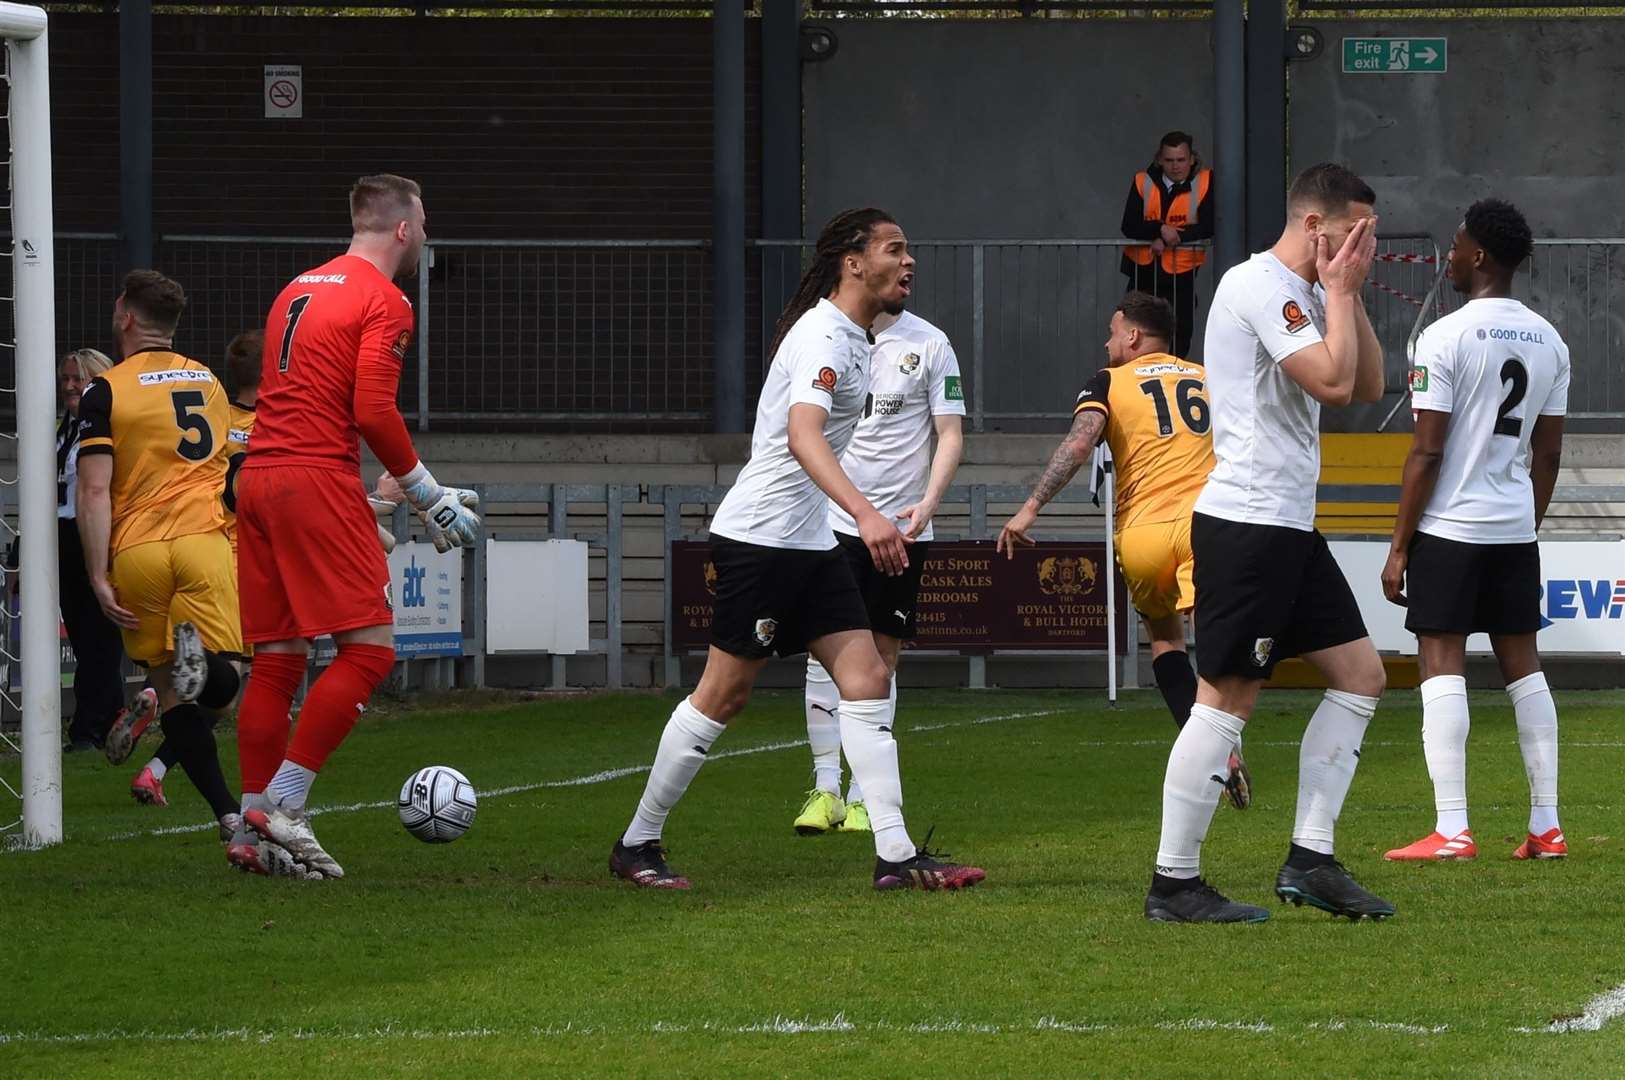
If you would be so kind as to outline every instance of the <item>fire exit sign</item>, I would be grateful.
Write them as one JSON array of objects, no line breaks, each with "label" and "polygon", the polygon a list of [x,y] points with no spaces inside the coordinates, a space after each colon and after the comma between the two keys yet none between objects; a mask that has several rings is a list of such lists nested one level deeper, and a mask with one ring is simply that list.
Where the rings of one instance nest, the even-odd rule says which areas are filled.
[{"label": "fire exit sign", "polygon": [[1444,73],[1447,69],[1447,39],[1442,37],[1424,38],[1386,38],[1352,37],[1343,39],[1343,55],[1342,72],[1348,74],[1371,74],[1408,73],[1429,74]]}]

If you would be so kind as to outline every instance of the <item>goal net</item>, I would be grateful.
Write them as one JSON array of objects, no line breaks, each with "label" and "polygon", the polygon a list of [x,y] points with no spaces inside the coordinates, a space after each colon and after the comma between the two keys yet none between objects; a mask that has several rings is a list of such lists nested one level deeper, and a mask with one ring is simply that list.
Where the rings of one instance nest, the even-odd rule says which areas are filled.
[{"label": "goal net", "polygon": [[9,215],[10,258],[0,270],[0,325],[10,324],[11,334],[0,336],[0,410],[9,404],[16,425],[4,434],[14,450],[15,470],[9,477],[0,469],[6,584],[0,618],[5,630],[0,647],[0,695],[0,833],[8,843],[37,847],[61,842],[63,835],[61,785],[61,708],[54,424],[56,414],[53,240],[46,17],[38,7],[0,2],[0,38],[4,43],[3,92],[7,134],[8,181],[4,202]]}]

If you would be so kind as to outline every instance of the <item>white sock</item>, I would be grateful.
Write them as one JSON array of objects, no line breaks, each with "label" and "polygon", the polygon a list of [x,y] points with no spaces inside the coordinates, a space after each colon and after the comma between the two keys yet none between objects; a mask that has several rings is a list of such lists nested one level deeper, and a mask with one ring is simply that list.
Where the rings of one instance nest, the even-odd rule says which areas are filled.
[{"label": "white sock", "polygon": [[300,811],[304,809],[312,783],[317,774],[312,770],[285,759],[265,789],[265,795],[271,802],[291,811]]},{"label": "white sock", "polygon": [[809,744],[812,752],[817,790],[839,796],[841,776],[841,739],[839,713],[839,692],[826,670],[817,660],[809,657],[806,672],[804,702]]},{"label": "white sock", "polygon": [[161,782],[167,772],[167,766],[159,759],[155,757],[147,764],[147,769],[152,773],[154,780]]},{"label": "white sock", "polygon": [[1300,772],[1297,811],[1292,839],[1295,844],[1326,855],[1333,854],[1334,829],[1357,767],[1363,737],[1379,699],[1328,689],[1306,728],[1300,750]]},{"label": "white sock", "polygon": [[1428,678],[1420,684],[1423,715],[1422,733],[1425,757],[1435,793],[1436,831],[1449,840],[1468,828],[1466,788],[1466,745],[1470,727],[1469,709],[1464,676],[1445,675]]},{"label": "white sock", "polygon": [[674,710],[664,729],[647,783],[634,817],[623,836],[622,843],[629,847],[660,839],[666,818],[684,793],[703,763],[710,748],[726,728],[701,714],[686,697]]},{"label": "white sock", "polygon": [[244,793],[240,797],[240,811],[245,814],[252,809],[257,809],[268,812],[272,807],[272,803],[265,793]]},{"label": "white sock", "polygon": [[855,701],[842,699],[839,706],[842,742],[853,777],[861,786],[878,856],[889,862],[902,862],[914,856],[916,848],[907,831],[902,814],[902,795],[896,743],[893,736],[894,708],[890,699]]},{"label": "white sock", "polygon": [[1165,773],[1161,838],[1156,859],[1157,873],[1172,878],[1196,878],[1200,871],[1200,848],[1216,808],[1218,793],[1212,785],[1222,785],[1228,773],[1228,755],[1240,738],[1245,720],[1209,706],[1196,704],[1173,745]]},{"label": "white sock", "polygon": [[1558,762],[1557,717],[1555,703],[1543,672],[1536,672],[1508,686],[1506,691],[1514,706],[1520,745],[1530,785],[1531,797],[1529,832],[1538,837],[1559,826],[1557,808]]},{"label": "white sock", "polygon": [[[855,803],[864,803],[864,797],[861,785],[855,774],[850,777],[845,802],[849,805]],[[895,672],[890,681],[890,688],[889,701],[892,707],[892,714],[895,722],[897,695]]]}]

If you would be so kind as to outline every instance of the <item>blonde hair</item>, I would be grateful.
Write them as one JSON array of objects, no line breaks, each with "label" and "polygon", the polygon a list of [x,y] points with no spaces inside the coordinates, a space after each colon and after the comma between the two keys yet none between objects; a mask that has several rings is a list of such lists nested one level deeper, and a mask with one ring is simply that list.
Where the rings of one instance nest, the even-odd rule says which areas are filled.
[{"label": "blonde hair", "polygon": [[109,370],[115,365],[107,355],[96,349],[87,347],[71,351],[63,357],[63,364],[70,360],[77,363],[84,379],[88,381],[95,378]]}]

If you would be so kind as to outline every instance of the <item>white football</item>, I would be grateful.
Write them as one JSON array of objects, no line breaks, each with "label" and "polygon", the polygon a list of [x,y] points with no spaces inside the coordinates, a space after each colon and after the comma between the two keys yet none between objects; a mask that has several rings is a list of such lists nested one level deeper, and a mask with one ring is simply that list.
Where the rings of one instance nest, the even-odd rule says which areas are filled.
[{"label": "white football", "polygon": [[477,810],[477,797],[474,787],[461,772],[448,766],[430,766],[421,769],[407,778],[401,790],[398,802],[399,817],[406,829],[420,840],[432,843],[450,842],[462,836],[472,824]]}]

